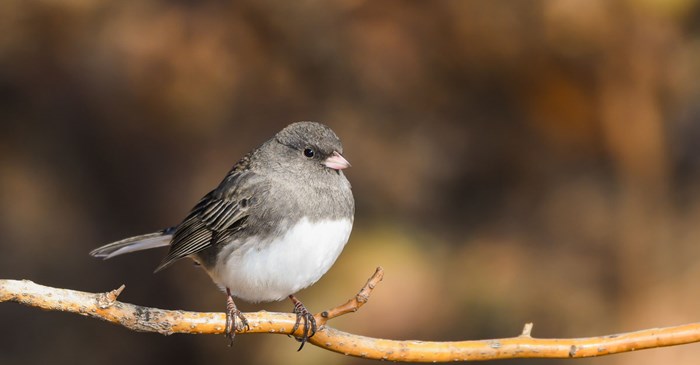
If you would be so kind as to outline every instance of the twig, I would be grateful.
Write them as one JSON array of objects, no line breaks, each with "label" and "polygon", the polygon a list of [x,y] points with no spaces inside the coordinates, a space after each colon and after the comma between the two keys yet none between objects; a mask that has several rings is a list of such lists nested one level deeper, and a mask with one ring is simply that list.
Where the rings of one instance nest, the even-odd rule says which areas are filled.
[{"label": "twig", "polygon": [[[322,326],[309,342],[317,346],[348,355],[367,358],[409,362],[437,362],[518,358],[574,358],[600,356],[651,348],[684,344],[700,341],[700,323],[653,329],[599,337],[564,339],[541,339],[531,337],[532,325],[527,323],[518,337],[489,340],[444,342],[390,340],[366,337],[343,332],[327,326],[327,321],[338,316],[356,311],[367,301],[372,290],[383,277],[383,270],[379,267],[357,295],[344,304],[316,315],[317,320]],[[48,310],[66,311],[104,320],[136,331],[160,333],[166,335],[174,333],[201,334],[223,334],[226,317],[223,313],[201,313],[143,307],[121,302],[116,300],[124,287],[105,293],[92,293],[42,286],[26,280],[0,280],[0,302],[11,301]],[[290,313],[257,312],[245,314],[251,327],[244,333],[270,333],[289,334],[296,317]]]},{"label": "twig", "polygon": [[355,312],[367,302],[372,291],[383,278],[383,269],[379,266],[373,275],[369,278],[367,282],[354,298],[352,298],[345,303],[332,309],[321,312],[320,317],[322,318],[317,318],[317,323],[320,325],[325,325],[328,320],[332,319],[345,314]]}]

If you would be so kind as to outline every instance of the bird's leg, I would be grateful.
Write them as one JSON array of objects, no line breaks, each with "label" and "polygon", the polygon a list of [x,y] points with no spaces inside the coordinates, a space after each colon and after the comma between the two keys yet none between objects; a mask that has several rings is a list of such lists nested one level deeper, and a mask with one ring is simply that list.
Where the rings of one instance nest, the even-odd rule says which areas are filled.
[{"label": "bird's leg", "polygon": [[[229,341],[229,346],[232,346],[235,335],[237,330],[249,329],[249,325],[247,320],[237,308],[235,304],[229,288],[226,288],[227,297],[226,302],[226,321],[225,334]],[[240,327],[237,322],[236,318],[240,319]]]},{"label": "bird's leg", "polygon": [[293,303],[294,307],[293,311],[296,315],[296,321],[292,329],[292,333],[296,332],[300,325],[303,319],[303,324],[302,337],[296,338],[301,344],[298,350],[299,352],[301,350],[308,339],[312,337],[316,333],[317,329],[316,321],[314,317],[301,302],[293,295],[289,295],[289,297]]}]

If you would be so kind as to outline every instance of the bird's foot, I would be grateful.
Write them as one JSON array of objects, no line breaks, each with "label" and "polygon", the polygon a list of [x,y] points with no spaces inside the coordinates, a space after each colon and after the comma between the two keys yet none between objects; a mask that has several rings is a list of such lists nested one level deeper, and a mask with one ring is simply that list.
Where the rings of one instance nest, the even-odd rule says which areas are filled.
[{"label": "bird's foot", "polygon": [[291,295],[289,297],[292,301],[294,305],[293,313],[296,313],[296,320],[292,329],[292,333],[296,332],[303,320],[302,337],[294,337],[297,341],[302,342],[298,350],[299,351],[303,348],[304,344],[316,333],[317,329],[316,321],[314,317],[301,302],[295,296]]},{"label": "bird's foot", "polygon": [[[231,294],[230,289],[227,288],[226,323],[225,331],[225,335],[229,340],[228,347],[232,346],[236,331],[240,331],[249,329],[249,325],[247,320],[237,308],[234,302]],[[237,317],[240,321],[236,321]]]}]

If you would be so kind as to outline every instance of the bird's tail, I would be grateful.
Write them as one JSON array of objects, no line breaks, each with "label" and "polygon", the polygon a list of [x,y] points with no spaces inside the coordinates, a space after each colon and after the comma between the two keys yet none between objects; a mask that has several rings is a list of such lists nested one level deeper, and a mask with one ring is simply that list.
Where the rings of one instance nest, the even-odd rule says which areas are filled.
[{"label": "bird's tail", "polygon": [[138,251],[161,247],[169,245],[176,227],[172,227],[167,229],[160,231],[128,238],[104,245],[91,251],[90,255],[94,257],[107,259],[124,254]]}]

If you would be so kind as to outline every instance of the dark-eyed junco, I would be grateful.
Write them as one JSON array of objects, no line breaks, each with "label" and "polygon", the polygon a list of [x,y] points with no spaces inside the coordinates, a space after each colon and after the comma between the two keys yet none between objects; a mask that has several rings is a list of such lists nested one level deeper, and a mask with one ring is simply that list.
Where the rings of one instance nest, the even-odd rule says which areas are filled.
[{"label": "dark-eyed junco", "polygon": [[354,201],[350,184],[341,170],[351,166],[342,155],[343,150],[340,140],[328,126],[313,122],[298,122],[288,126],[237,162],[219,185],[203,197],[179,225],[156,232],[129,238],[106,245],[91,251],[92,256],[106,259],[126,253],[170,245],[169,252],[155,271],[160,271],[182,258],[189,257],[201,265],[211,277],[227,294],[227,319],[226,334],[232,342],[236,329],[247,327],[247,321],[234,304],[233,296],[252,302],[278,301],[288,297],[292,300],[297,318],[293,331],[303,322],[303,335],[299,340],[302,346],[316,331],[316,324],[313,316],[293,294],[313,284],[325,274],[334,263],[349,238],[354,218]]}]

